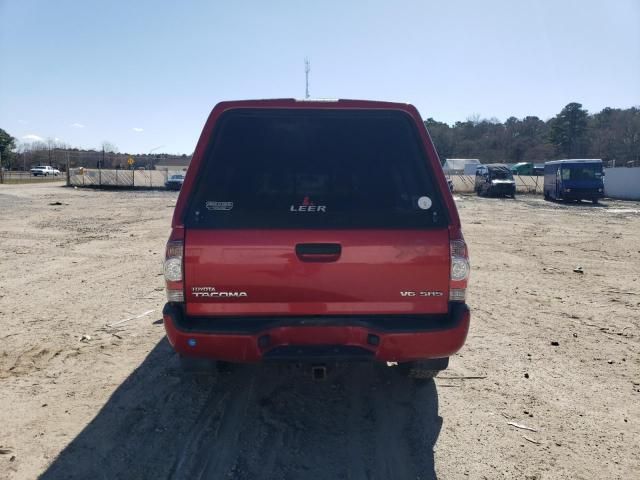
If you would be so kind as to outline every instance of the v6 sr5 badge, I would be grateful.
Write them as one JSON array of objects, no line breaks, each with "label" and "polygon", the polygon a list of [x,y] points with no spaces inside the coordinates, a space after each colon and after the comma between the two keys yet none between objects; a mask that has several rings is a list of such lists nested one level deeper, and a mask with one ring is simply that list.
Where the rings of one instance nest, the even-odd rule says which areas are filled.
[{"label": "v6 sr5 badge", "polygon": [[403,297],[441,297],[445,294],[441,291],[401,291],[400,294]]}]

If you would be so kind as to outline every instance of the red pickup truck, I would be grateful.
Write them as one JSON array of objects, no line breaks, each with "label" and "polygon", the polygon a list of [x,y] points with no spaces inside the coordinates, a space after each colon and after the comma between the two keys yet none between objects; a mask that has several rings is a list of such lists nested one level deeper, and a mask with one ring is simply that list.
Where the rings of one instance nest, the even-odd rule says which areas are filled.
[{"label": "red pickup truck", "polygon": [[417,109],[407,104],[355,100],[314,101],[285,99],[224,102],[216,105],[205,124],[175,208],[164,268],[168,301],[162,313],[169,342],[186,365],[205,362],[252,362],[282,360],[319,364],[337,360],[370,360],[397,363],[402,371],[420,371],[430,377],[448,366],[448,358],[464,345],[471,317],[465,299],[470,266],[457,210],[432,143]]}]

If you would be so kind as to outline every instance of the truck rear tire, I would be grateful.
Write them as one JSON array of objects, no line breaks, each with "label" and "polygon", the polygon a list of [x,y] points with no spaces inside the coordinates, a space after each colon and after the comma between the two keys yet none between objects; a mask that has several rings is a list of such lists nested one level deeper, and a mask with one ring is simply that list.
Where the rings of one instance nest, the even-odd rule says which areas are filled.
[{"label": "truck rear tire", "polygon": [[217,362],[213,360],[201,358],[187,357],[180,355],[179,358],[180,367],[183,372],[190,375],[213,375],[217,373]]},{"label": "truck rear tire", "polygon": [[435,378],[440,372],[448,367],[449,357],[436,359],[422,360],[403,363],[398,365],[399,372],[403,375],[418,381],[426,381]]},{"label": "truck rear tire", "polygon": [[429,370],[412,367],[404,367],[402,374],[408,377],[417,381],[427,381],[436,377],[440,372],[439,370]]},{"label": "truck rear tire", "polygon": [[214,376],[218,374],[222,374],[224,375],[232,373],[236,364],[223,361],[219,361],[203,358],[187,357],[180,355],[179,358],[180,368],[184,373],[192,375],[203,375]]}]

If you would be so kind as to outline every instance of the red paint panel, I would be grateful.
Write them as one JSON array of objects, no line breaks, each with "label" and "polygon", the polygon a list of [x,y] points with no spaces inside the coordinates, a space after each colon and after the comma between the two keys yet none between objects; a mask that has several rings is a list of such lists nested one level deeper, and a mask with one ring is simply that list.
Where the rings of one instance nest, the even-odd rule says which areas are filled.
[{"label": "red paint panel", "polygon": [[[260,231],[252,230],[187,230],[185,244],[185,281],[187,314],[204,316],[227,315],[279,315],[445,313],[448,307],[449,271],[449,233],[447,229],[435,230],[398,230],[394,231],[350,230],[335,231],[283,230]],[[342,248],[339,258],[330,262],[308,262],[296,256],[295,245],[302,243],[322,243],[339,244]],[[210,287],[216,288],[216,297],[194,293]],[[421,296],[421,292],[432,292],[433,296]]]}]

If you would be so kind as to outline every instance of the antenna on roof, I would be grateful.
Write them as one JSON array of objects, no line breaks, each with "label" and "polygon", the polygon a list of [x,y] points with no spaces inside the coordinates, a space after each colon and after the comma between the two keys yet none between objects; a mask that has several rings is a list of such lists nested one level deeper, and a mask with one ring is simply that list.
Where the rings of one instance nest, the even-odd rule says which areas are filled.
[{"label": "antenna on roof", "polygon": [[309,80],[310,66],[310,62],[308,58],[305,58],[305,82],[306,86],[305,91],[305,99],[309,99],[310,95],[309,94]]}]

